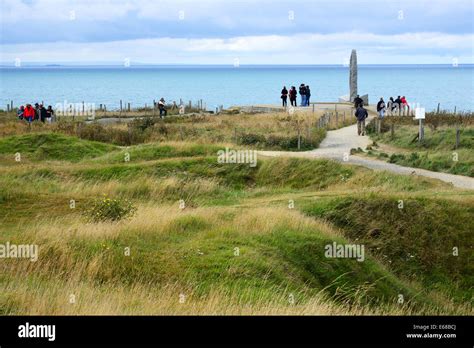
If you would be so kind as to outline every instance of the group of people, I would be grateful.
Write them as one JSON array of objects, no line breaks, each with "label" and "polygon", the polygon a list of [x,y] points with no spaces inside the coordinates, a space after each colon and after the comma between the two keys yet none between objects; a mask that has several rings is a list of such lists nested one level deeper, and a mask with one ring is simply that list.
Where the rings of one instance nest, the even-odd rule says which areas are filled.
[{"label": "group of people", "polygon": [[33,122],[38,120],[44,123],[52,123],[55,113],[50,104],[46,109],[43,104],[35,103],[34,107],[29,103],[25,106],[20,106],[17,111],[17,115],[20,120],[24,120],[29,123]]},{"label": "group of people", "polygon": [[[401,112],[409,114],[410,110],[410,107],[407,100],[405,96],[398,96],[395,100],[391,96],[387,104],[386,104],[382,96],[376,106],[379,119],[383,119],[387,110],[389,115],[396,114],[400,114]],[[368,116],[368,112],[364,107],[364,101],[358,94],[354,99],[355,115],[357,119],[357,123],[358,135],[365,136],[365,120]]]},{"label": "group of people", "polygon": [[296,98],[297,100],[297,94],[299,93],[301,100],[299,105],[303,107],[311,105],[310,104],[311,91],[309,86],[302,83],[299,87],[299,90],[297,91],[295,86],[292,86],[289,91],[288,91],[285,85],[281,92],[282,106],[287,108],[287,100],[289,96],[291,106],[297,106]]},{"label": "group of people", "polygon": [[410,107],[407,100],[405,96],[398,96],[395,100],[391,96],[386,104],[382,96],[377,104],[377,111],[379,118],[383,118],[386,111],[390,115],[403,113],[403,115],[407,114],[408,115],[410,111]]}]

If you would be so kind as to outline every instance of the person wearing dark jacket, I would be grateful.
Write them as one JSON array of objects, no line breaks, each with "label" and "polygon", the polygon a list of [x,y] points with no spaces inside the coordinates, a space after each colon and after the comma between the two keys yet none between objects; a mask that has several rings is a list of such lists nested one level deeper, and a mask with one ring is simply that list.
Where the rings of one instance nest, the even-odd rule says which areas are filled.
[{"label": "person wearing dark jacket", "polygon": [[158,106],[159,110],[160,118],[164,118],[164,116],[167,116],[167,112],[166,105],[164,98],[161,98],[159,101]]},{"label": "person wearing dark jacket", "polygon": [[356,108],[355,115],[357,119],[357,125],[358,133],[359,137],[360,135],[364,136],[365,134],[365,121],[368,116],[368,113],[366,109],[365,110],[363,106],[361,103],[357,109]]},{"label": "person wearing dark jacket", "polygon": [[300,107],[301,106],[306,106],[306,88],[304,84],[301,84],[299,88],[299,92],[301,99]]},{"label": "person wearing dark jacket", "polygon": [[54,110],[53,110],[51,105],[50,104],[46,110],[46,121],[49,123],[51,123],[53,119],[54,115]]},{"label": "person wearing dark jacket", "polygon": [[285,107],[287,106],[288,90],[287,91],[286,86],[284,86],[281,92],[282,106]]},{"label": "person wearing dark jacket", "polygon": [[398,96],[396,100],[395,98],[394,105],[397,110],[399,114],[401,110],[401,106],[402,102],[400,96]]},{"label": "person wearing dark jacket", "polygon": [[39,115],[41,122],[45,122],[47,116],[47,112],[45,108],[44,108],[42,104],[40,104],[38,109]]},{"label": "person wearing dark jacket", "polygon": [[386,108],[385,103],[383,99],[383,97],[381,97],[379,102],[377,104],[377,111],[380,119],[381,117],[381,120],[384,116],[385,108]]},{"label": "person wearing dark jacket", "polygon": [[19,120],[23,120],[24,116],[24,106],[22,105],[17,111],[17,116]]},{"label": "person wearing dark jacket", "polygon": [[37,103],[35,103],[35,113],[34,120],[38,120],[40,117],[39,104]]},{"label": "person wearing dark jacket", "polygon": [[355,99],[354,97],[354,107],[356,108],[360,106],[358,105],[362,105],[363,107],[363,99],[359,97],[361,96],[357,95]]},{"label": "person wearing dark jacket", "polygon": [[311,94],[310,87],[308,84],[306,87],[306,106],[309,106],[310,104],[310,100]]},{"label": "person wearing dark jacket", "polygon": [[295,106],[296,108],[297,104],[296,102],[297,96],[297,91],[295,87],[296,86],[292,86],[289,92],[289,97],[291,106]]}]

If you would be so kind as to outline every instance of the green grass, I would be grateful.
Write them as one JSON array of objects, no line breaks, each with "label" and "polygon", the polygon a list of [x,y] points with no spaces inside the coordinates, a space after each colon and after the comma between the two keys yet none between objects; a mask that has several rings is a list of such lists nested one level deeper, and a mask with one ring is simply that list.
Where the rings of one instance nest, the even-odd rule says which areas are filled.
[{"label": "green grass", "polygon": [[[291,158],[260,159],[255,169],[246,164],[219,164],[216,152],[223,147],[219,144],[159,143],[131,146],[127,149],[56,134],[31,134],[0,139],[1,154],[11,154],[11,145],[24,151],[30,161],[11,164],[11,159],[0,159],[0,186],[0,242],[39,243],[41,256],[37,263],[0,262],[0,302],[3,314],[42,312],[41,300],[34,301],[41,292],[60,302],[61,293],[86,285],[91,298],[100,298],[106,290],[107,297],[99,304],[113,303],[135,313],[146,312],[146,300],[133,294],[137,287],[191,292],[199,299],[216,293],[229,301],[238,293],[234,309],[267,304],[287,306],[289,293],[294,294],[298,305],[305,306],[322,296],[333,305],[348,313],[356,307],[368,312],[379,310],[397,313],[391,306],[407,313],[466,313],[472,290],[472,239],[474,203],[470,192],[454,191],[447,185],[427,179],[373,171],[332,161]],[[89,202],[102,195],[131,199],[138,208],[136,218],[118,223],[89,224],[82,215]],[[334,241],[341,243],[363,243],[366,247],[365,261],[325,258],[324,247]],[[27,151],[29,142],[51,150],[39,153],[35,150]],[[80,313],[101,313],[94,303]],[[117,299],[113,294],[124,287],[131,292]],[[66,310],[59,305],[47,313],[64,314]],[[456,258],[450,255],[452,246],[458,246],[461,254]],[[401,293],[408,307],[401,307],[396,303]],[[177,207],[181,198],[187,203],[183,212]],[[70,199],[76,199],[77,209],[69,209]],[[124,257],[124,247],[131,247],[131,257]],[[404,210],[397,209],[398,199],[404,199]],[[288,200],[294,200],[296,209],[288,209]],[[32,287],[36,289],[34,297],[26,297]],[[130,161],[124,161],[124,153],[130,154]],[[130,299],[138,302],[130,308]]]},{"label": "green grass", "polygon": [[[421,280],[425,286],[450,292],[455,299],[470,301],[474,284],[474,270],[472,262],[474,255],[474,237],[471,233],[474,229],[474,206],[470,204],[462,204],[440,199],[414,198],[407,199],[394,196],[380,196],[370,195],[362,197],[348,197],[325,200],[307,204],[303,210],[309,215],[326,219],[342,229],[347,237],[365,244],[372,254],[384,262],[388,268],[398,275],[411,280]],[[454,247],[458,248],[459,256],[453,255]],[[404,207],[399,206],[401,200]]]},{"label": "green grass", "polygon": [[103,143],[84,140],[60,134],[52,133],[34,133],[18,136],[13,136],[0,139],[0,154],[3,155],[14,157],[17,152],[24,159],[36,161],[47,160],[61,160],[75,162],[79,161],[83,159],[97,157],[117,149],[115,146]]},{"label": "green grass", "polygon": [[416,141],[412,141],[418,132],[418,128],[413,126],[396,126],[395,137],[391,137],[390,132],[382,133],[379,135],[372,133],[371,136],[376,143],[383,143],[403,150],[389,155],[378,152],[376,147],[372,150],[372,154],[390,162],[405,166],[421,168],[440,172],[444,172],[474,177],[474,127],[466,127],[461,130],[460,143],[457,149],[455,147],[456,131],[454,127],[441,127],[435,130],[425,127],[425,140],[420,144]]}]

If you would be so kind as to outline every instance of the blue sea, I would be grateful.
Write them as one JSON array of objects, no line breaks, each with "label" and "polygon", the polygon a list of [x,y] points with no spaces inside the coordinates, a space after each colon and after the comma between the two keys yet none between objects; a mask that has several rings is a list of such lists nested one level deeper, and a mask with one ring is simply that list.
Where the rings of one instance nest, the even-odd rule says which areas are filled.
[{"label": "blue sea", "polygon": [[[221,105],[225,107],[238,105],[279,104],[282,85],[298,87],[302,83],[310,85],[313,101],[331,102],[348,93],[349,68],[341,66],[149,66],[133,66],[128,67],[116,66],[52,66],[0,67],[1,108],[5,109],[10,100],[14,100],[14,105],[44,101],[45,105],[55,105],[59,103],[85,103],[105,104],[109,110],[119,108],[121,99],[125,103],[130,102],[132,107],[151,105],[154,99],[164,98],[169,102],[183,100],[186,104],[190,99],[194,103],[202,98],[208,110],[212,110]],[[369,103],[376,103],[381,95],[387,100],[390,96],[405,95],[409,103],[417,103],[428,110],[435,109],[440,102],[441,109],[474,111],[474,65],[460,65],[456,67],[449,65],[368,65],[359,67],[358,75],[359,94],[369,94]]]}]

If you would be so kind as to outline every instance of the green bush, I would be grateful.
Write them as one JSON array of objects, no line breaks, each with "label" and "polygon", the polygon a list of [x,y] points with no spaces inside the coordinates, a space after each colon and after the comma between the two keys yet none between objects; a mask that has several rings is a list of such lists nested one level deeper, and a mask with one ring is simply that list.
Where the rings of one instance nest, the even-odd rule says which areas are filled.
[{"label": "green bush", "polygon": [[264,136],[262,135],[248,133],[250,134],[242,134],[239,138],[238,140],[239,144],[246,145],[258,145],[265,144],[266,140]]},{"label": "green bush", "polygon": [[115,199],[111,199],[104,195],[104,197],[100,199],[93,200],[91,207],[85,211],[85,214],[91,222],[118,221],[123,219],[132,217],[136,211],[136,207],[132,203],[132,202],[126,199],[117,198]]}]

